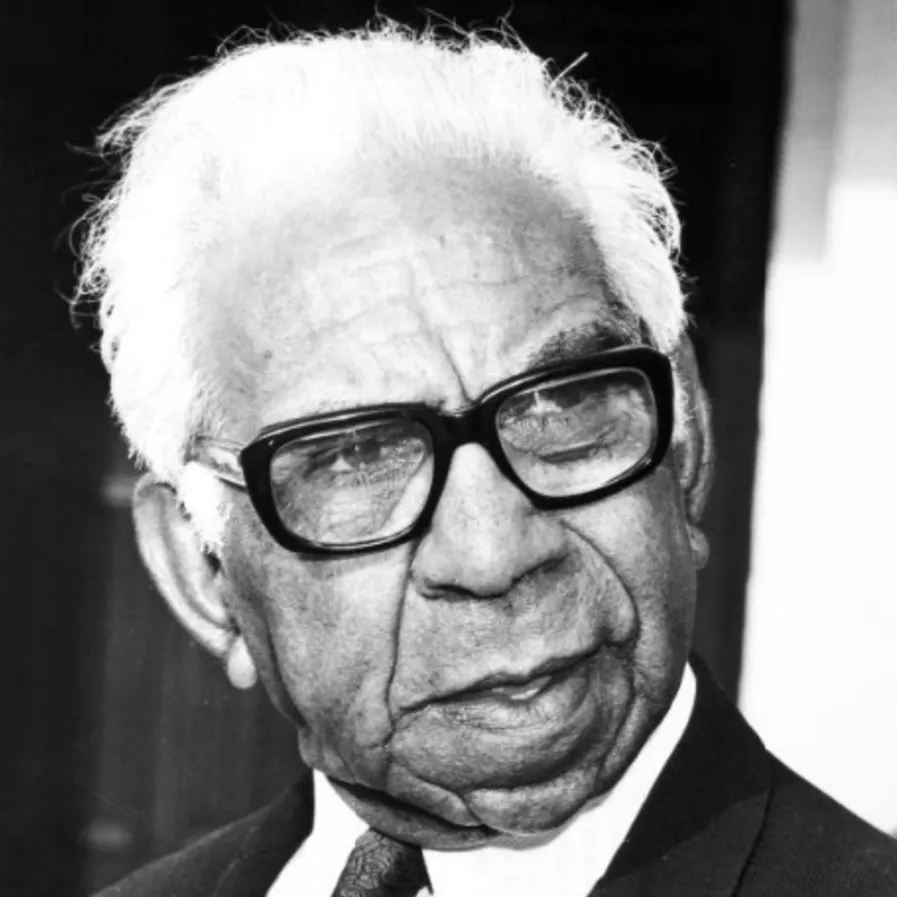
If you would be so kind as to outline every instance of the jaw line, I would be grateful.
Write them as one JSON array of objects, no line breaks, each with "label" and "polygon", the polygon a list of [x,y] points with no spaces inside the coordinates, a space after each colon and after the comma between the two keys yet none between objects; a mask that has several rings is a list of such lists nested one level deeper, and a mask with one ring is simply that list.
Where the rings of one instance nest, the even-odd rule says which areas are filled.
[{"label": "jaw line", "polygon": [[452,823],[435,814],[399,800],[382,791],[357,784],[350,784],[336,779],[328,778],[335,790],[364,821],[373,824],[368,817],[375,814],[360,812],[366,808],[382,811],[398,819],[400,829],[405,824],[412,828],[425,828],[429,836],[424,839],[431,842],[430,846],[446,849],[462,849],[482,845],[501,837],[503,833],[479,822],[468,826]]}]

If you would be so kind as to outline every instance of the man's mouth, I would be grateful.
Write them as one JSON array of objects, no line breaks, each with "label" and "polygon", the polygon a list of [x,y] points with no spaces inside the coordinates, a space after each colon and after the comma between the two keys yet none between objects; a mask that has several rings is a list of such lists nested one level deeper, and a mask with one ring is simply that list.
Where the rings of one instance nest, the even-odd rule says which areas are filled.
[{"label": "man's mouth", "polygon": [[548,685],[552,678],[552,674],[547,674],[531,680],[527,683],[520,685],[510,684],[491,687],[480,694],[490,694],[501,695],[514,702],[524,702],[536,696]]},{"label": "man's mouth", "polygon": [[593,650],[568,656],[552,658],[542,662],[523,672],[498,671],[482,676],[470,684],[439,697],[435,701],[440,703],[474,699],[478,697],[504,696],[510,700],[521,701],[530,700],[551,684],[552,680],[595,652]]},{"label": "man's mouth", "polygon": [[523,706],[534,700],[552,686],[561,673],[552,673],[533,678],[521,683],[512,682],[468,689],[450,695],[433,702],[430,706],[452,708],[471,707],[475,705],[494,703]]},{"label": "man's mouth", "polygon": [[564,716],[580,703],[588,677],[587,670],[589,660],[595,655],[591,653],[553,659],[539,665],[524,673],[496,672],[480,678],[470,685],[427,703],[431,710],[476,725],[499,728],[525,726],[547,721],[547,717]]}]

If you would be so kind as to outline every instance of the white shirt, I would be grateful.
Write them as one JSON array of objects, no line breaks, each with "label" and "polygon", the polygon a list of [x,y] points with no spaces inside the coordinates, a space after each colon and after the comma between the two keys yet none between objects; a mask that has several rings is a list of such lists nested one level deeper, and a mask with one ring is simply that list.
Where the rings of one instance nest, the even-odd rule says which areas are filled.
[{"label": "white shirt", "polygon": [[[546,893],[559,897],[585,897],[604,874],[627,834],[650,791],[684,733],[694,705],[696,686],[693,673],[687,665],[680,686],[667,713],[612,791],[587,804],[574,818],[553,833],[516,837],[509,843],[462,851],[423,850],[427,871],[436,897],[492,897],[496,894],[513,892],[521,897],[543,897]],[[357,840],[369,827],[343,802],[321,773],[314,773],[315,817],[312,833],[291,858],[269,890],[267,897],[330,897],[347,858]]]}]

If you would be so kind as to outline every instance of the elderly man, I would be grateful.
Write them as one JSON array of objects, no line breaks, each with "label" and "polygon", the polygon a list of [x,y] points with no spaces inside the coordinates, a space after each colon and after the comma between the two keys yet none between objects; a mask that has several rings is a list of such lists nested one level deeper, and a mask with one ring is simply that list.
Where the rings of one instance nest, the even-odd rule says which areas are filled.
[{"label": "elderly man", "polygon": [[897,895],[897,848],[773,759],[690,652],[698,570],[709,550],[698,524],[711,470],[708,408],[684,331],[683,298],[673,260],[679,233],[676,215],[649,150],[625,135],[575,83],[549,77],[541,61],[521,48],[478,38],[448,40],[387,25],[367,32],[245,47],[133,109],[104,136],[104,147],[123,153],[122,180],[92,214],[81,287],[98,295],[113,401],[126,434],[148,471],[135,492],[135,519],[143,557],[174,613],[242,688],[260,678],[276,706],[296,726],[300,756],[312,771],[274,804],[137,873],[107,894],[260,897],[435,893],[439,895]]}]

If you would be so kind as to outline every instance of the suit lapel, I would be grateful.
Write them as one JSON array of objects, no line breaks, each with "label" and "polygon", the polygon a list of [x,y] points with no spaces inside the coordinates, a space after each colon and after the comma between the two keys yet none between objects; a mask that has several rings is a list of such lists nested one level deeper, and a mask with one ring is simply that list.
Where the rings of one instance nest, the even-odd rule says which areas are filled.
[{"label": "suit lapel", "polygon": [[247,831],[233,857],[211,893],[212,897],[265,897],[268,890],[290,858],[309,835],[313,820],[313,791],[311,774],[309,770],[277,800],[257,815],[251,828]]},{"label": "suit lapel", "polygon": [[696,702],[689,725],[606,874],[589,897],[694,897],[729,897],[733,894],[764,820],[770,787],[770,758],[759,739],[712,680],[702,661],[694,655],[690,661],[698,681]]}]

